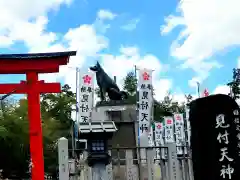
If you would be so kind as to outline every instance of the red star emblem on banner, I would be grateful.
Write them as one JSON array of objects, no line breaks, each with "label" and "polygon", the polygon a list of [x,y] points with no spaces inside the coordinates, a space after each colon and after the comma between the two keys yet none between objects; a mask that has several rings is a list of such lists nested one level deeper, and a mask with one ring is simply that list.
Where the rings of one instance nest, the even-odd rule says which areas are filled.
[{"label": "red star emblem on banner", "polygon": [[144,72],[143,75],[143,79],[145,80],[149,80],[150,75],[146,72]]},{"label": "red star emblem on banner", "polygon": [[204,98],[205,97],[209,96],[209,93],[207,89],[205,89],[203,93],[204,94]]},{"label": "red star emblem on banner", "polygon": [[85,84],[91,84],[91,82],[92,78],[88,75],[86,75],[83,77],[84,83]]},{"label": "red star emblem on banner", "polygon": [[167,122],[167,124],[172,124],[172,120],[170,119],[168,119]]},{"label": "red star emblem on banner", "polygon": [[161,129],[162,125],[161,127],[161,124],[158,124],[157,127],[159,129]]},{"label": "red star emblem on banner", "polygon": [[175,119],[180,121],[181,120],[181,116],[179,115],[178,115],[175,117],[177,118]]}]

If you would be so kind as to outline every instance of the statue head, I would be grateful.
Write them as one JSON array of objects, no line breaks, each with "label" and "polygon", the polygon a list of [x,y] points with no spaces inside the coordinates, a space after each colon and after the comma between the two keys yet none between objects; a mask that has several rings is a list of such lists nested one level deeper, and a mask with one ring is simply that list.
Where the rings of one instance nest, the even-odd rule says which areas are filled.
[{"label": "statue head", "polygon": [[90,66],[90,70],[94,71],[95,72],[100,72],[98,71],[102,70],[101,66],[97,60],[97,64],[95,66],[91,67]]}]

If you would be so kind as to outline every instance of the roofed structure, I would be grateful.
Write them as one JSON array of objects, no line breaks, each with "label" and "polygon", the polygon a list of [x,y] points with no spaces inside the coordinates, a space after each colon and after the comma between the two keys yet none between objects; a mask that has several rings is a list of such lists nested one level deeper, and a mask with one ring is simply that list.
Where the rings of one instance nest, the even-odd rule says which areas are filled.
[{"label": "roofed structure", "polygon": [[0,74],[25,74],[26,72],[33,71],[39,73],[52,73],[59,72],[59,66],[61,65],[65,65],[68,63],[70,56],[74,56],[76,55],[76,51],[67,51],[65,52],[41,53],[20,54],[0,54]]}]

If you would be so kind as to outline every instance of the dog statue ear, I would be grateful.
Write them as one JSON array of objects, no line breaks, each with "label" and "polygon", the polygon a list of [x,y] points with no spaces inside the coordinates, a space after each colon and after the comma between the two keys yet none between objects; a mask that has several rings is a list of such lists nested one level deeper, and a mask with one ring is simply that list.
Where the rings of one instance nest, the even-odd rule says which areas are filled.
[{"label": "dog statue ear", "polygon": [[97,62],[96,66],[99,67],[101,67],[98,61]]}]

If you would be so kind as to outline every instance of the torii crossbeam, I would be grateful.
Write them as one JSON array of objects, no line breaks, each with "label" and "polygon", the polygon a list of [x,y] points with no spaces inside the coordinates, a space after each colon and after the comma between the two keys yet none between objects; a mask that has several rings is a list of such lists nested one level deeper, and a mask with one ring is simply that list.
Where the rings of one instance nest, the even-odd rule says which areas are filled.
[{"label": "torii crossbeam", "polygon": [[70,51],[68,52],[47,53],[29,54],[8,54],[0,55],[0,74],[26,74],[26,81],[22,81],[18,84],[0,84],[0,94],[7,94],[11,93],[18,94],[27,94],[28,102],[29,133],[30,139],[30,150],[32,162],[32,180],[44,180],[44,165],[43,154],[42,131],[41,121],[40,106],[40,93],[61,93],[61,87],[60,83],[47,83],[38,80],[38,75],[41,73],[54,73],[59,72],[59,65],[65,65],[68,63],[70,56],[75,56],[77,51]]}]

